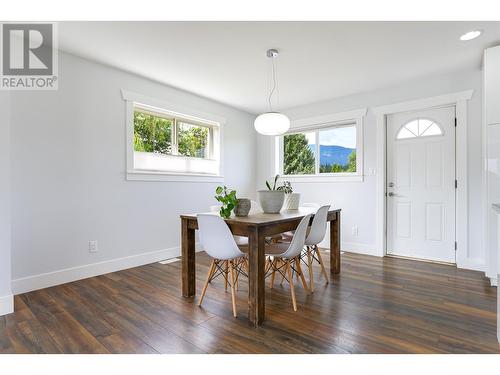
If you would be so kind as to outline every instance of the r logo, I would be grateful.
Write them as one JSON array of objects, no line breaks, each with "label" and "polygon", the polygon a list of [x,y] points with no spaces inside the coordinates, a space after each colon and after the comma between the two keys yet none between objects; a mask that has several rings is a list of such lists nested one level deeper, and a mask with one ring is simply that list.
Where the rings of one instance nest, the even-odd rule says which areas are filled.
[{"label": "r logo", "polygon": [[2,63],[3,69],[2,74],[6,76],[24,76],[28,75],[33,76],[48,76],[53,75],[53,24],[3,24],[2,35],[3,60]]}]

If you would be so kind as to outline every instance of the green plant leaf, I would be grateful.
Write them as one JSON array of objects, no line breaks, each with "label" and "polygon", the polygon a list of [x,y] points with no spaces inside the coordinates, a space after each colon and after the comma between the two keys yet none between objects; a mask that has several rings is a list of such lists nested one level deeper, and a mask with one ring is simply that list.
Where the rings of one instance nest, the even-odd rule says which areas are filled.
[{"label": "green plant leaf", "polygon": [[272,190],[270,185],[268,181],[266,179],[266,185],[268,189],[268,190]]},{"label": "green plant leaf", "polygon": [[236,207],[237,201],[237,194],[236,190],[229,189],[225,186],[218,186],[216,189],[216,194],[218,194],[213,197],[219,202],[223,204],[222,205],[219,211],[220,216],[226,219],[228,219],[231,215],[232,210]]}]

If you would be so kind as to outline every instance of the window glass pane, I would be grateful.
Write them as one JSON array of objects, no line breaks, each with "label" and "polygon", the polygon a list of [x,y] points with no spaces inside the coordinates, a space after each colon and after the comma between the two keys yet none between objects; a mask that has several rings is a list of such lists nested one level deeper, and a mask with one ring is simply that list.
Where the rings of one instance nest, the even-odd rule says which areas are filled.
[{"label": "window glass pane", "polygon": [[172,139],[171,138],[173,122],[172,120],[156,116],[136,110],[134,113],[134,150],[136,151],[166,154],[171,154]]},{"label": "window glass pane", "polygon": [[419,124],[419,132],[418,134],[419,136],[424,134],[429,127],[433,124],[433,122],[427,119],[420,119],[418,120]]},{"label": "window glass pane", "polygon": [[443,133],[440,127],[436,123],[431,120],[423,118],[423,119],[412,120],[403,126],[398,133],[396,139],[405,139],[409,138],[422,137],[436,135],[442,135]]},{"label": "window glass pane", "polygon": [[434,123],[428,127],[422,134],[422,136],[428,136],[437,135],[441,135],[442,133],[442,132],[438,125]]},{"label": "window glass pane", "polygon": [[418,136],[419,134],[418,120],[414,120],[405,125],[405,128],[411,132],[414,136]]},{"label": "window glass pane", "polygon": [[356,127],[353,125],[324,130],[319,130],[320,158],[320,173],[351,173],[356,172]]},{"label": "window glass pane", "polygon": [[397,139],[400,139],[413,138],[417,136],[411,132],[404,127],[402,127],[397,136]]},{"label": "window glass pane", "polygon": [[177,133],[178,145],[178,154],[184,156],[202,158],[208,158],[209,156],[208,148],[209,132],[209,127],[201,126],[184,122],[178,121]]},{"label": "window glass pane", "polygon": [[284,150],[283,171],[285,175],[292,175],[315,174],[315,152],[316,148],[315,141],[315,132],[307,132],[305,133],[300,133],[285,135],[284,138]]}]

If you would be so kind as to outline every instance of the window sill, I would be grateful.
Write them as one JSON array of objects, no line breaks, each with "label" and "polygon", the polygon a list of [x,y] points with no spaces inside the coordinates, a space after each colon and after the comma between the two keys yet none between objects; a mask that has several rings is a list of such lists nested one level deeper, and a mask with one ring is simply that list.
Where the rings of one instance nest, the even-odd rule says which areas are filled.
[{"label": "window sill", "polygon": [[129,181],[154,181],[177,182],[188,182],[211,183],[224,183],[224,176],[216,175],[205,174],[187,173],[180,173],[161,171],[133,170],[129,170],[126,174],[126,179]]},{"label": "window sill", "polygon": [[282,175],[280,177],[281,180],[289,181],[292,183],[326,183],[349,182],[363,182],[364,178],[364,175],[341,175],[337,176],[327,175],[323,176],[319,175],[296,175],[292,176]]}]

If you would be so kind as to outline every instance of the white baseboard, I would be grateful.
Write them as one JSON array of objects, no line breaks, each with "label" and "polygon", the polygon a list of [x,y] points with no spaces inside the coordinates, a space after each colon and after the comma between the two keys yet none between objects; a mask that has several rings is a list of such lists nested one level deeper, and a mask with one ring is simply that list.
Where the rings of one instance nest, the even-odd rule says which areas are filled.
[{"label": "white baseboard", "polygon": [[[58,285],[83,279],[118,271],[160,261],[180,256],[180,246],[167,249],[149,252],[121,258],[59,270],[51,272],[20,278],[12,280],[12,290],[14,295]],[[197,252],[200,247],[196,244]]]},{"label": "white baseboard", "polygon": [[498,286],[498,278],[496,277],[491,277],[489,278],[490,280],[490,285],[493,286]]},{"label": "white baseboard", "polygon": [[479,271],[485,272],[484,271],[485,266],[483,261],[475,259],[469,258],[465,258],[467,259],[457,259],[457,268],[464,269]]},{"label": "white baseboard", "polygon": [[14,312],[14,299],[13,295],[7,295],[5,296],[0,296],[0,316],[9,314]]},{"label": "white baseboard", "polygon": [[382,256],[377,250],[375,245],[366,244],[362,243],[342,242],[341,245],[341,250],[347,252],[376,256],[380,257]]}]

